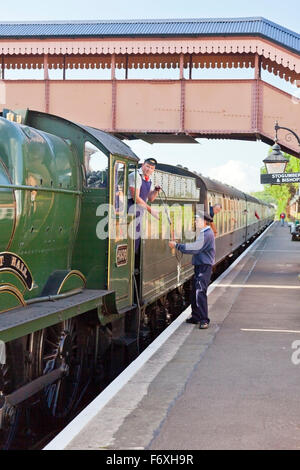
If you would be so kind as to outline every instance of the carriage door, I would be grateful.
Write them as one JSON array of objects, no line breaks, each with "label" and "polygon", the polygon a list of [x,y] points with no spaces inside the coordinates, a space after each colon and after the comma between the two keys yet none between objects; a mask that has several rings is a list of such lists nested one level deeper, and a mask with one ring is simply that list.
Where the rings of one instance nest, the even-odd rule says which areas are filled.
[{"label": "carriage door", "polygon": [[110,176],[111,180],[110,189],[109,241],[108,266],[108,289],[115,291],[118,310],[126,307],[132,305],[132,276],[134,259],[133,246],[133,239],[128,234],[127,198],[128,184],[128,161],[121,157],[111,156],[110,163]]}]

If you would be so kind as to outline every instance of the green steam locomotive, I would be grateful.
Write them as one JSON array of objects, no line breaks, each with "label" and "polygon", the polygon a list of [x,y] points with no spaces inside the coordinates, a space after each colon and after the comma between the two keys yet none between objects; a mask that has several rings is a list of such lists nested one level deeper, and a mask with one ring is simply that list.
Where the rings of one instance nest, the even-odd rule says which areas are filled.
[{"label": "green steam locomotive", "polygon": [[[139,159],[126,144],[103,131],[74,123],[60,117],[29,110],[16,112],[5,110],[0,118],[0,436],[3,448],[7,448],[16,432],[20,407],[32,406],[38,396],[41,411],[47,419],[61,420],[70,414],[93,375],[103,382],[107,376],[113,376],[137,355],[141,337],[146,341],[180,313],[189,303],[190,282],[193,272],[190,257],[176,258],[168,246],[168,238],[186,234],[193,234],[194,215],[199,202],[208,210],[209,205],[222,200],[224,211],[218,219],[217,265],[262,230],[273,220],[273,208],[230,187],[210,181],[184,169],[167,165],[157,166],[154,183],[164,187],[164,200],[157,201],[162,207],[160,219],[154,227],[152,219],[145,218],[144,235],[151,231],[152,235],[143,239],[139,265],[135,267],[134,244],[135,219],[127,211],[128,173],[137,170]],[[173,206],[172,223],[166,209],[166,204]],[[254,212],[260,212],[260,217],[254,219]]]}]

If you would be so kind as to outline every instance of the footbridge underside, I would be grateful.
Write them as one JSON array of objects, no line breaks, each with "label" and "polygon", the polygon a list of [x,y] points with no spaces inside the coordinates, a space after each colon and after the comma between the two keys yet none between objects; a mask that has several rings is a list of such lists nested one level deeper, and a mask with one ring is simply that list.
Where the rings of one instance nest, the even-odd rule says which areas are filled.
[{"label": "footbridge underside", "polygon": [[[113,133],[127,139],[141,138],[151,143],[158,142],[197,142],[193,139],[202,137],[211,138],[252,140],[260,139],[269,144],[273,143],[275,122],[292,129],[300,135],[300,100],[259,79],[247,80],[125,80],[70,80],[66,81],[56,80],[42,81],[34,80],[3,80],[0,86],[5,87],[5,106],[13,109],[28,108],[48,112]],[[299,148],[295,139],[287,131],[280,131],[279,142],[283,149],[289,153],[298,156]]]}]

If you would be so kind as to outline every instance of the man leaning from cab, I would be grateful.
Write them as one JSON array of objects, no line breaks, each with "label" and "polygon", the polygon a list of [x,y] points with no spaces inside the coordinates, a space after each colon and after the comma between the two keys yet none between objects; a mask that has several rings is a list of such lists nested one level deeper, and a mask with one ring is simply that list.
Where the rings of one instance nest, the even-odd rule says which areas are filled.
[{"label": "man leaning from cab", "polygon": [[147,158],[144,162],[138,172],[137,178],[135,183],[135,172],[130,173],[128,179],[128,198],[129,206],[133,206],[135,198],[136,204],[140,206],[145,210],[158,219],[158,212],[146,203],[149,202],[153,202],[156,198],[160,190],[160,186],[155,186],[155,188],[151,189],[152,183],[151,177],[155,170],[157,162],[154,158]]},{"label": "man leaning from cab", "polygon": [[128,181],[128,211],[132,213],[132,209],[135,200],[137,208],[135,216],[137,217],[135,251],[137,254],[140,248],[141,226],[141,220],[145,211],[149,212],[153,216],[157,219],[159,219],[159,213],[146,202],[153,202],[156,198],[160,190],[160,186],[156,186],[151,190],[152,182],[151,177],[154,172],[157,162],[154,158],[146,158],[139,171],[135,180],[135,172],[129,174]]}]

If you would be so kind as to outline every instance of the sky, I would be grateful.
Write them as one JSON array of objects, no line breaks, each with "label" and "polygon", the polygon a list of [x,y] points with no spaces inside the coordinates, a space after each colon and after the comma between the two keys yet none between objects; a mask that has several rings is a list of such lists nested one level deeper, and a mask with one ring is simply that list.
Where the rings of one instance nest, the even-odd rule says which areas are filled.
[{"label": "sky", "polygon": [[[1,6],[0,21],[56,21],[79,20],[104,20],[145,19],[158,18],[162,19],[183,18],[257,17],[262,16],[295,32],[299,32],[300,17],[300,5],[298,0],[253,0],[247,3],[240,0],[183,0],[153,0],[146,2],[139,0],[83,0],[54,0],[43,2],[32,0],[15,0],[11,2],[2,2]],[[263,160],[267,155],[269,147],[261,142],[245,142],[239,141],[199,139],[200,145],[188,144],[148,144],[142,141],[133,141],[127,142],[133,150],[141,159],[152,156],[163,163],[180,164],[210,177],[232,185],[246,192],[257,191],[264,189],[259,182],[260,168]],[[298,92],[291,88],[286,90],[293,94]]]}]

